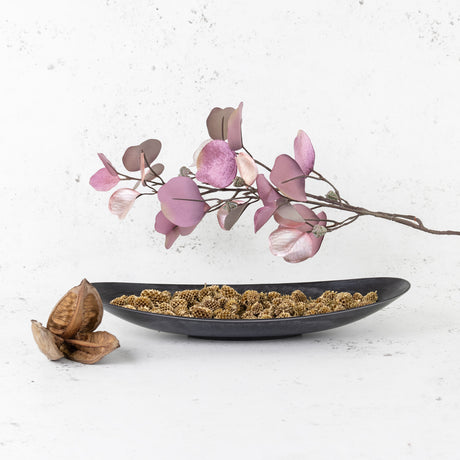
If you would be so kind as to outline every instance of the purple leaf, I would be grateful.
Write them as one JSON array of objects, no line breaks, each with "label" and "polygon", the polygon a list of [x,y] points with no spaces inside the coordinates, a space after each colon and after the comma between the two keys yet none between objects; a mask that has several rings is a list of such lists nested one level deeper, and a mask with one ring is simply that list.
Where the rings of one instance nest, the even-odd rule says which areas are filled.
[{"label": "purple leaf", "polygon": [[111,189],[118,184],[120,180],[117,174],[116,177],[110,173],[106,167],[104,167],[96,172],[90,179],[89,183],[95,190],[100,191],[107,191]]},{"label": "purple leaf", "polygon": [[154,225],[155,231],[156,231],[162,234],[166,235],[177,226],[171,222],[171,221],[167,219],[162,211],[161,211],[156,215],[155,222],[155,227]]},{"label": "purple leaf", "polygon": [[295,159],[298,164],[305,175],[310,174],[314,167],[315,157],[315,152],[310,139],[306,133],[302,130],[299,130],[297,135],[294,141],[294,147]]},{"label": "purple leaf", "polygon": [[284,154],[277,157],[269,178],[275,186],[277,186],[280,191],[288,197],[297,201],[306,201],[305,186],[305,179],[304,174],[300,167],[294,159],[287,155]]},{"label": "purple leaf", "polygon": [[192,179],[188,177],[179,176],[171,179],[159,189],[158,196],[164,216],[174,224],[183,227],[189,227],[198,224],[206,211],[205,203],[199,191],[198,187]]},{"label": "purple leaf", "polygon": [[218,188],[224,188],[231,184],[235,177],[237,172],[236,157],[235,153],[231,150],[226,142],[221,140],[213,140],[206,144],[200,153],[197,159],[197,168],[196,178],[201,182],[206,183]]},{"label": "purple leaf", "polygon": [[145,176],[145,181],[150,181],[154,179],[162,174],[164,170],[164,165],[160,163],[157,163],[157,164],[150,166],[150,168],[146,171]]},{"label": "purple leaf", "polygon": [[[225,228],[225,221],[231,209],[228,203],[226,203],[220,207],[217,212],[217,219],[220,226],[223,230],[229,230]],[[230,202],[236,207],[236,205],[244,203],[244,201],[242,200],[234,200]]]},{"label": "purple leaf", "polygon": [[235,109],[231,107],[228,107],[224,109],[218,107],[214,107],[211,111],[206,121],[206,123],[209,135],[212,139],[219,140],[227,140],[227,130],[228,120]]},{"label": "purple leaf", "polygon": [[141,194],[133,189],[123,188],[118,190],[113,193],[109,200],[109,211],[116,215],[121,219],[125,218],[127,214],[134,204],[137,197]]},{"label": "purple leaf", "polygon": [[140,162],[142,153],[144,154],[147,162],[150,165],[158,156],[160,152],[161,148],[161,142],[156,139],[149,139],[136,146],[132,146],[127,149],[124,154],[122,160],[124,165],[127,170],[132,172],[140,170],[141,166]]},{"label": "purple leaf", "polygon": [[242,148],[243,146],[241,129],[242,119],[242,114],[243,102],[241,102],[236,110],[235,109],[229,118],[228,123],[228,143],[232,151],[236,151]]}]

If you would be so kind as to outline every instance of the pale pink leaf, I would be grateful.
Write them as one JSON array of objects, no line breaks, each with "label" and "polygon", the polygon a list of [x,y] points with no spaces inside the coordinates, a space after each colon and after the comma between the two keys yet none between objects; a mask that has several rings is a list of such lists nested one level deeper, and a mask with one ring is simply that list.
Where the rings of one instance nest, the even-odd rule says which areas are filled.
[{"label": "pale pink leaf", "polygon": [[118,174],[115,168],[114,168],[112,164],[103,153],[98,153],[98,155],[103,164],[110,174],[114,176],[118,176]]},{"label": "pale pink leaf", "polygon": [[258,173],[257,166],[254,160],[250,155],[245,152],[240,152],[236,157],[236,162],[240,175],[244,181],[248,185],[252,185],[255,181]]},{"label": "pale pink leaf", "polygon": [[[225,220],[227,217],[230,211],[229,205],[225,204],[218,209],[218,210],[216,214],[218,222],[220,226],[223,230],[229,230],[225,228]],[[236,205],[244,203],[244,201],[242,200],[234,200],[230,203],[234,203]]]},{"label": "pale pink leaf", "polygon": [[294,141],[294,149],[295,159],[298,164],[305,175],[310,174],[314,167],[315,157],[315,152],[309,137],[303,130],[299,130],[297,135]]},{"label": "pale pink leaf", "polygon": [[126,188],[122,188],[114,192],[110,198],[109,203],[109,211],[116,215],[121,219],[125,218],[127,214],[134,204],[137,197],[140,196],[140,193],[134,190]]},{"label": "pale pink leaf", "polygon": [[296,208],[287,201],[279,206],[274,214],[275,221],[281,225],[287,227],[291,227],[293,228],[298,227],[304,223],[304,219],[296,209]]},{"label": "pale pink leaf", "polygon": [[287,254],[288,255],[284,256],[284,260],[290,263],[298,263],[303,261],[313,256],[315,253],[313,245],[313,238],[316,238],[312,235],[307,233],[303,233],[296,241]]},{"label": "pale pink leaf", "polygon": [[118,184],[120,180],[117,174],[116,177],[110,173],[106,167],[104,167],[96,172],[90,179],[89,183],[95,190],[100,191],[107,191],[111,189]]},{"label": "pale pink leaf", "polygon": [[205,212],[205,203],[199,191],[198,187],[192,179],[188,177],[179,176],[171,179],[158,190],[158,197],[161,203],[161,208],[166,218],[176,225],[184,227],[189,227],[198,224]]},{"label": "pale pink leaf", "polygon": [[217,188],[224,188],[232,183],[236,175],[237,170],[235,154],[226,142],[221,140],[213,140],[206,144],[197,158],[197,170],[196,177],[200,182],[212,185]]},{"label": "pale pink leaf", "polygon": [[228,139],[228,143],[232,151],[236,151],[242,148],[243,144],[242,139],[241,127],[242,121],[242,114],[243,102],[241,102],[237,109],[235,109],[231,115],[228,120],[228,133],[227,131]]},{"label": "pale pink leaf", "polygon": [[283,257],[289,254],[290,251],[296,242],[303,234],[305,233],[293,228],[281,227],[271,233],[269,237],[270,247],[271,252],[276,256],[281,256]]},{"label": "pale pink leaf", "polygon": [[306,201],[305,186],[305,179],[304,174],[300,167],[294,159],[287,155],[283,154],[277,157],[270,175],[271,182],[284,194],[288,197],[297,201]]}]

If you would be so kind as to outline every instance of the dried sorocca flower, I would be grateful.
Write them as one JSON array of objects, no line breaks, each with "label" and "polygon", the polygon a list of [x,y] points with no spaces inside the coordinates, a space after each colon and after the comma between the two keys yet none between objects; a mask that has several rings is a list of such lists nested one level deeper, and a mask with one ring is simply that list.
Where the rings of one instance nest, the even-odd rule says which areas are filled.
[{"label": "dried sorocca flower", "polygon": [[46,327],[37,321],[32,319],[32,332],[39,349],[51,360],[57,360],[63,357],[85,364],[93,364],[112,351],[120,346],[116,337],[105,331],[94,332],[102,320],[103,312],[102,302],[98,292],[85,278],[81,283],[68,291],[57,304],[51,313]]}]

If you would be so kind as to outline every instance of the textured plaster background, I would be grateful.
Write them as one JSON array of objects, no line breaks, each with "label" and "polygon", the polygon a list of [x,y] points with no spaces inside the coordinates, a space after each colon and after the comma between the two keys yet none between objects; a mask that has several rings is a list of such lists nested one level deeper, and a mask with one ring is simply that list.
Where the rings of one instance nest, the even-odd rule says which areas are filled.
[{"label": "textured plaster background", "polygon": [[[124,222],[107,212],[108,193],[96,193],[88,184],[89,176],[101,167],[96,152],[103,152],[118,166],[125,147],[154,136],[163,141],[161,160],[167,165],[166,177],[173,177],[181,165],[190,163],[194,150],[206,137],[205,119],[211,107],[245,103],[243,127],[246,146],[261,160],[270,165],[279,153],[292,153],[292,141],[299,127],[309,132],[317,152],[317,169],[330,177],[349,201],[374,209],[418,214],[429,227],[460,229],[459,201],[460,5],[457,1],[232,1],[1,1],[0,32],[1,75],[0,134],[1,173],[0,274],[2,282],[0,357],[0,455],[4,458],[150,458],[240,458],[275,459],[334,458],[364,459],[413,458],[453,459],[458,455],[460,314],[459,309],[460,237],[436,237],[368,217],[326,238],[319,254],[310,261],[292,266],[269,254],[267,240],[270,224],[255,237],[249,212],[230,233],[221,232],[210,215],[191,236],[179,240],[170,252],[164,249],[162,236],[152,233],[157,205],[152,199],[140,200]],[[227,343],[194,340],[140,329],[106,314],[101,327],[116,334],[123,347],[93,367],[69,362],[50,363],[38,352],[30,334],[30,318],[44,322],[61,294],[86,276],[90,281],[209,282],[306,281],[364,276],[401,276],[412,282],[412,290],[400,300],[372,317],[344,328],[283,341]]]}]

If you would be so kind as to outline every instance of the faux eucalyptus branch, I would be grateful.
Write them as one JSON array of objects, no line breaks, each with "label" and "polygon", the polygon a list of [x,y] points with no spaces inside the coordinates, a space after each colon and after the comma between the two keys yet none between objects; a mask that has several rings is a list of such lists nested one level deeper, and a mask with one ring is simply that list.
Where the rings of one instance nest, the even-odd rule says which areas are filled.
[{"label": "faux eucalyptus branch", "polygon": [[[329,180],[315,169],[315,152],[310,139],[304,131],[300,130],[294,140],[294,157],[284,154],[277,156],[272,169],[253,156],[243,143],[241,128],[243,102],[236,108],[213,108],[206,121],[209,138],[195,152],[192,169],[185,166],[181,168],[178,176],[165,181],[162,176],[165,167],[160,163],[154,163],[161,150],[161,142],[156,139],[150,139],[127,149],[123,156],[122,161],[128,173],[119,172],[103,154],[98,154],[104,166],[91,177],[90,183],[97,191],[108,191],[123,181],[135,182],[131,188],[120,188],[111,195],[109,202],[109,210],[122,219],[126,216],[137,198],[156,194],[161,204],[161,210],[155,217],[155,230],[165,235],[165,247],[170,248],[178,237],[190,234],[206,214],[216,212],[219,225],[223,230],[230,230],[250,205],[262,202],[254,213],[254,227],[255,233],[273,217],[279,226],[269,236],[270,250],[274,255],[283,257],[287,262],[296,263],[314,256],[319,250],[325,235],[352,223],[362,216],[372,216],[392,221],[428,233],[440,235],[460,235],[460,231],[446,230],[436,230],[426,227],[418,217],[411,215],[373,211],[349,203]],[[349,215],[342,220],[335,220],[327,217],[324,208],[345,211]],[[329,190],[324,195],[312,194],[309,184],[315,181],[323,183]],[[137,190],[141,184],[144,188],[144,193]]]}]

